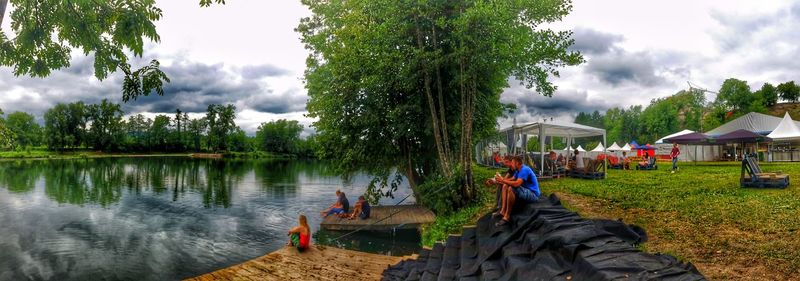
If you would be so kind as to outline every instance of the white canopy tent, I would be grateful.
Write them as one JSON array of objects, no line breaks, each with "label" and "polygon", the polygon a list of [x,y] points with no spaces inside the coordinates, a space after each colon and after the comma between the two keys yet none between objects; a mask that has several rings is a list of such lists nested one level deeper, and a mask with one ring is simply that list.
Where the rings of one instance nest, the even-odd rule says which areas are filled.
[{"label": "white canopy tent", "polygon": [[576,149],[577,151],[581,152],[585,152],[587,151],[583,148],[582,147],[580,144]]},{"label": "white canopy tent", "polygon": [[631,147],[630,144],[626,143],[621,149],[621,151],[631,151]]},{"label": "white canopy tent", "polygon": [[[538,136],[540,152],[540,163],[544,163],[545,145],[545,141],[546,137],[562,137],[567,139],[567,147],[572,147],[572,142],[574,138],[584,137],[603,136],[602,144],[606,142],[606,130],[573,123],[553,121],[554,122],[536,122],[514,126],[500,130],[500,133],[512,137],[511,143],[516,143],[517,137],[527,138],[527,136]],[[510,147],[511,153],[516,154],[519,152],[517,146]],[[526,146],[522,145],[518,147],[525,153]],[[581,147],[576,148],[580,151],[586,151]],[[552,147],[552,138],[550,138],[551,144]],[[543,169],[539,169],[541,174]]]},{"label": "white canopy tent", "polygon": [[[705,133],[708,135],[714,137],[729,133],[739,129],[743,129],[763,135],[768,134],[775,130],[782,121],[782,118],[754,112],[751,112],[735,119]],[[800,122],[794,121],[789,118],[795,125],[800,126]]]},{"label": "white canopy tent", "polygon": [[601,154],[603,154],[606,150],[602,143],[598,143],[598,145],[593,149],[587,153],[590,157],[596,157]]},{"label": "white canopy tent", "polygon": [[655,144],[663,144],[665,143],[664,140],[667,139],[679,136],[684,135],[691,133],[694,133],[695,131],[685,129],[679,132],[672,134],[666,136],[656,141]]},{"label": "white canopy tent", "polygon": [[776,141],[783,141],[800,140],[800,129],[794,120],[793,122],[787,111],[784,116],[782,120],[778,125],[767,137],[771,138]]},{"label": "white canopy tent", "polygon": [[605,150],[610,151],[619,151],[623,149],[615,142]]}]

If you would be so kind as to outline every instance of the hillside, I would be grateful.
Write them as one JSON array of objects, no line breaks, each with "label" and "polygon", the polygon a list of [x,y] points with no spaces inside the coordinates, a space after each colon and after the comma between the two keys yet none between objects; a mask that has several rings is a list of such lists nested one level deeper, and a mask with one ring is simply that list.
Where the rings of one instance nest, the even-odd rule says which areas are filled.
[{"label": "hillside", "polygon": [[800,120],[800,103],[779,103],[769,108],[768,114],[779,117],[783,117],[786,111],[788,111],[792,119],[796,120]]}]

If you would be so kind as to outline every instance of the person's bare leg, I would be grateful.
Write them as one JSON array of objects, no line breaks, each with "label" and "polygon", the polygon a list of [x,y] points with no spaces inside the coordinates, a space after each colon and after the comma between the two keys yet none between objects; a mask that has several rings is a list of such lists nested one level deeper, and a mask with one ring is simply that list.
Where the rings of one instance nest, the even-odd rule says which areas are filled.
[{"label": "person's bare leg", "polygon": [[510,215],[514,205],[515,201],[515,195],[513,192],[512,187],[509,187],[509,194],[507,198],[506,211],[503,215],[504,215],[503,219],[509,222],[510,222]]},{"label": "person's bare leg", "polygon": [[507,185],[503,185],[501,188],[501,209],[499,212],[500,215],[504,214],[506,207],[507,195],[508,187]]}]

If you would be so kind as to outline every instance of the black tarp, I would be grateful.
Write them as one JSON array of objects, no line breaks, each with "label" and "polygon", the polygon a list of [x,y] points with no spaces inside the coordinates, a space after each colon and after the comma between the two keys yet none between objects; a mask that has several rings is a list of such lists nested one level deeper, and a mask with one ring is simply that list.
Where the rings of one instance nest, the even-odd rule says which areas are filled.
[{"label": "black tarp", "polygon": [[465,227],[461,236],[451,236],[443,243],[438,243],[430,250],[424,249],[416,260],[407,260],[389,268],[384,273],[383,280],[617,280],[706,280],[691,263],[682,263],[667,255],[644,253],[634,246],[647,240],[644,230],[636,226],[627,225],[620,221],[584,219],[563,207],[555,194],[536,203],[520,206],[509,224],[502,227],[494,227],[496,220],[487,215],[479,219],[476,227]]}]

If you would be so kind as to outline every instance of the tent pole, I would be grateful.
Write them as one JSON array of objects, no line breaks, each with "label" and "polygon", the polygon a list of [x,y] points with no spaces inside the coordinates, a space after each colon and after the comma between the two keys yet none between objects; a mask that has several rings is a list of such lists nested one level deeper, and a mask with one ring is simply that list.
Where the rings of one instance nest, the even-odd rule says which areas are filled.
[{"label": "tent pole", "polygon": [[606,145],[607,146],[606,134],[604,131],[603,136],[603,141],[604,145],[603,152],[604,165],[603,167],[604,179],[607,179],[607,161],[608,155],[606,153],[607,149]]},{"label": "tent pole", "polygon": [[545,140],[544,136],[545,130],[543,125],[540,125],[539,129],[539,133],[540,153],[540,164],[541,166],[539,170],[540,170],[540,176],[543,176],[544,168],[544,150]]}]

